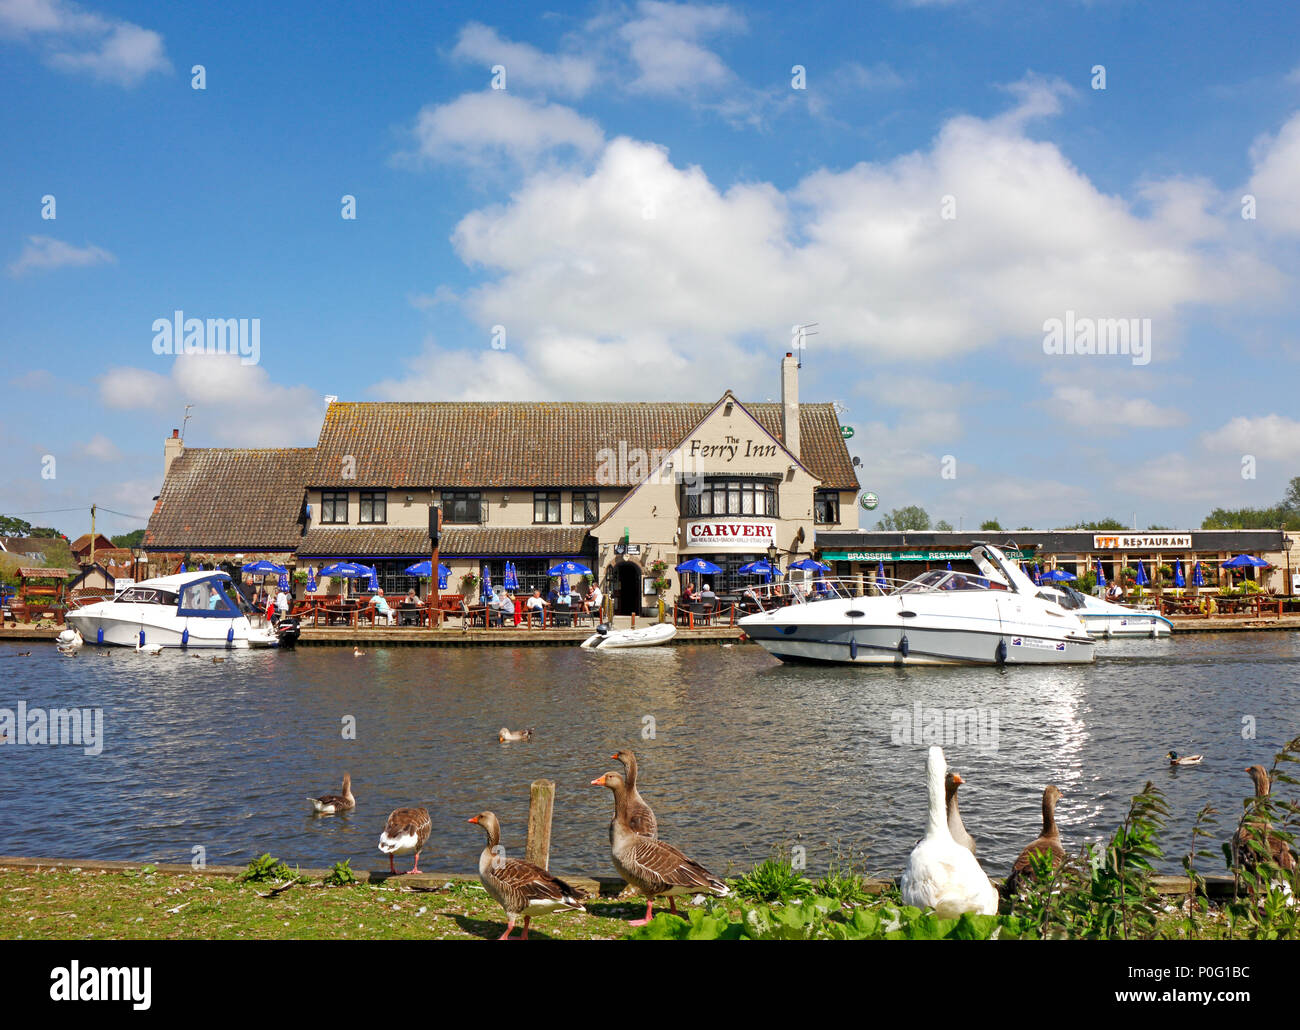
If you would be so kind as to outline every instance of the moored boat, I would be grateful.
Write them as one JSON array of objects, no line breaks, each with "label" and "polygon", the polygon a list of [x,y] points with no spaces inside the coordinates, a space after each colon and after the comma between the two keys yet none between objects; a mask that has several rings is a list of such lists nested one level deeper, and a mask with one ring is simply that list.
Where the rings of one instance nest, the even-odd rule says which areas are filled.
[{"label": "moored boat", "polygon": [[113,597],[69,612],[65,620],[89,642],[137,648],[144,646],[211,648],[247,648],[251,646],[276,646],[279,641],[273,629],[252,626],[249,616],[255,614],[236,589],[228,574],[217,571],[202,571],[141,581]]},{"label": "moored boat", "polygon": [[597,631],[579,645],[584,648],[605,650],[653,646],[665,643],[676,636],[676,627],[670,623],[661,623],[640,628],[621,630],[614,630],[603,624],[597,627]]},{"label": "moored boat", "polygon": [[1040,587],[1040,595],[1047,595],[1080,619],[1091,636],[1095,638],[1126,637],[1141,637],[1154,638],[1170,636],[1172,632],[1172,622],[1155,610],[1129,607],[1084,594],[1063,584]]},{"label": "moored boat", "polygon": [[1095,642],[1076,615],[1041,594],[1030,578],[997,548],[983,543],[970,551],[981,575],[933,569],[885,594],[854,597],[832,586],[824,598],[796,596],[798,602],[744,617],[739,624],[749,637],[781,660],[880,665],[992,665],[1086,663],[1095,660]]}]

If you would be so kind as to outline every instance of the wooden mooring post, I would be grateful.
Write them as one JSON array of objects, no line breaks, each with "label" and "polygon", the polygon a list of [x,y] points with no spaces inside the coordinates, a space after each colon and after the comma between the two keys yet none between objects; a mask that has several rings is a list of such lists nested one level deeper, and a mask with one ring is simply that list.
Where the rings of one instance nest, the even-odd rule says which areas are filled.
[{"label": "wooden mooring post", "polygon": [[555,792],[555,782],[547,780],[538,780],[531,783],[529,816],[525,860],[545,870],[549,870],[549,853]]}]

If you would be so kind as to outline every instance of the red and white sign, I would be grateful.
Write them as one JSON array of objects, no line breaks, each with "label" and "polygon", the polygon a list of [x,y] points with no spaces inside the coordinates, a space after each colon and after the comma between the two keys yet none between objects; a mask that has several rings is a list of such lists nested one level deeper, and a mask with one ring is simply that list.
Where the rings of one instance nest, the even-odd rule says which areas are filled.
[{"label": "red and white sign", "polygon": [[735,521],[720,519],[690,521],[686,526],[685,539],[682,545],[682,550],[712,550],[765,551],[768,545],[774,542],[775,523],[771,522]]}]

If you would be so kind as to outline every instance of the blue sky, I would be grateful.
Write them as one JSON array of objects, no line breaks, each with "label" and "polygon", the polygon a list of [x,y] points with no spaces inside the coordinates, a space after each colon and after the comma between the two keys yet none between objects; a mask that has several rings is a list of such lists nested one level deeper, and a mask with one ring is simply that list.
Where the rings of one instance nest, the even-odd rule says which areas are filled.
[{"label": "blue sky", "polygon": [[[102,507],[146,516],[160,484],[162,440],[192,403],[191,446],[311,445],[328,394],[347,399],[715,399],[726,387],[757,401],[778,395],[778,363],[796,322],[818,322],[805,352],[802,397],[843,403],[864,483],[888,509],[918,502],[937,519],[1046,527],[1107,515],[1178,527],[1196,525],[1211,507],[1273,504],[1300,469],[1300,346],[1295,287],[1300,268],[1300,14],[1294,4],[952,1],[829,5],[575,4],[524,12],[516,5],[167,5],[0,0],[0,129],[0,341],[7,361],[0,433],[1,511]],[[156,355],[153,322],[178,310],[193,318],[260,318],[260,358]],[[1150,361],[1123,354],[1044,353],[1045,324],[1072,311],[1080,319],[1150,319]],[[89,518],[75,512],[27,517],[77,534]],[[343,195],[356,197],[356,219],[341,218]],[[206,89],[192,89],[193,66],[203,65]],[[108,515],[111,533],[139,524]]]}]

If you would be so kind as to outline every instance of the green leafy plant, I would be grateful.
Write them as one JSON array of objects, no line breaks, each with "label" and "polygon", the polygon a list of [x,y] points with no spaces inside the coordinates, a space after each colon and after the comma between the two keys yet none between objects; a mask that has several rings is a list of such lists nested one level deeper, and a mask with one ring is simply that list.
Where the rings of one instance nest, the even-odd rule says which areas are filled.
[{"label": "green leafy plant", "polygon": [[272,880],[289,878],[294,875],[287,865],[282,861],[272,857],[269,853],[265,853],[249,863],[244,872],[237,877],[237,882],[244,883],[260,883]]},{"label": "green leafy plant", "polygon": [[783,901],[810,896],[815,890],[811,880],[801,872],[796,870],[790,857],[782,850],[777,849],[772,857],[760,863],[749,872],[731,881],[732,888],[739,897],[753,901]]},{"label": "green leafy plant", "polygon": [[345,859],[334,863],[330,871],[324,878],[323,882],[328,886],[355,886],[360,882],[350,868],[350,860]]}]

